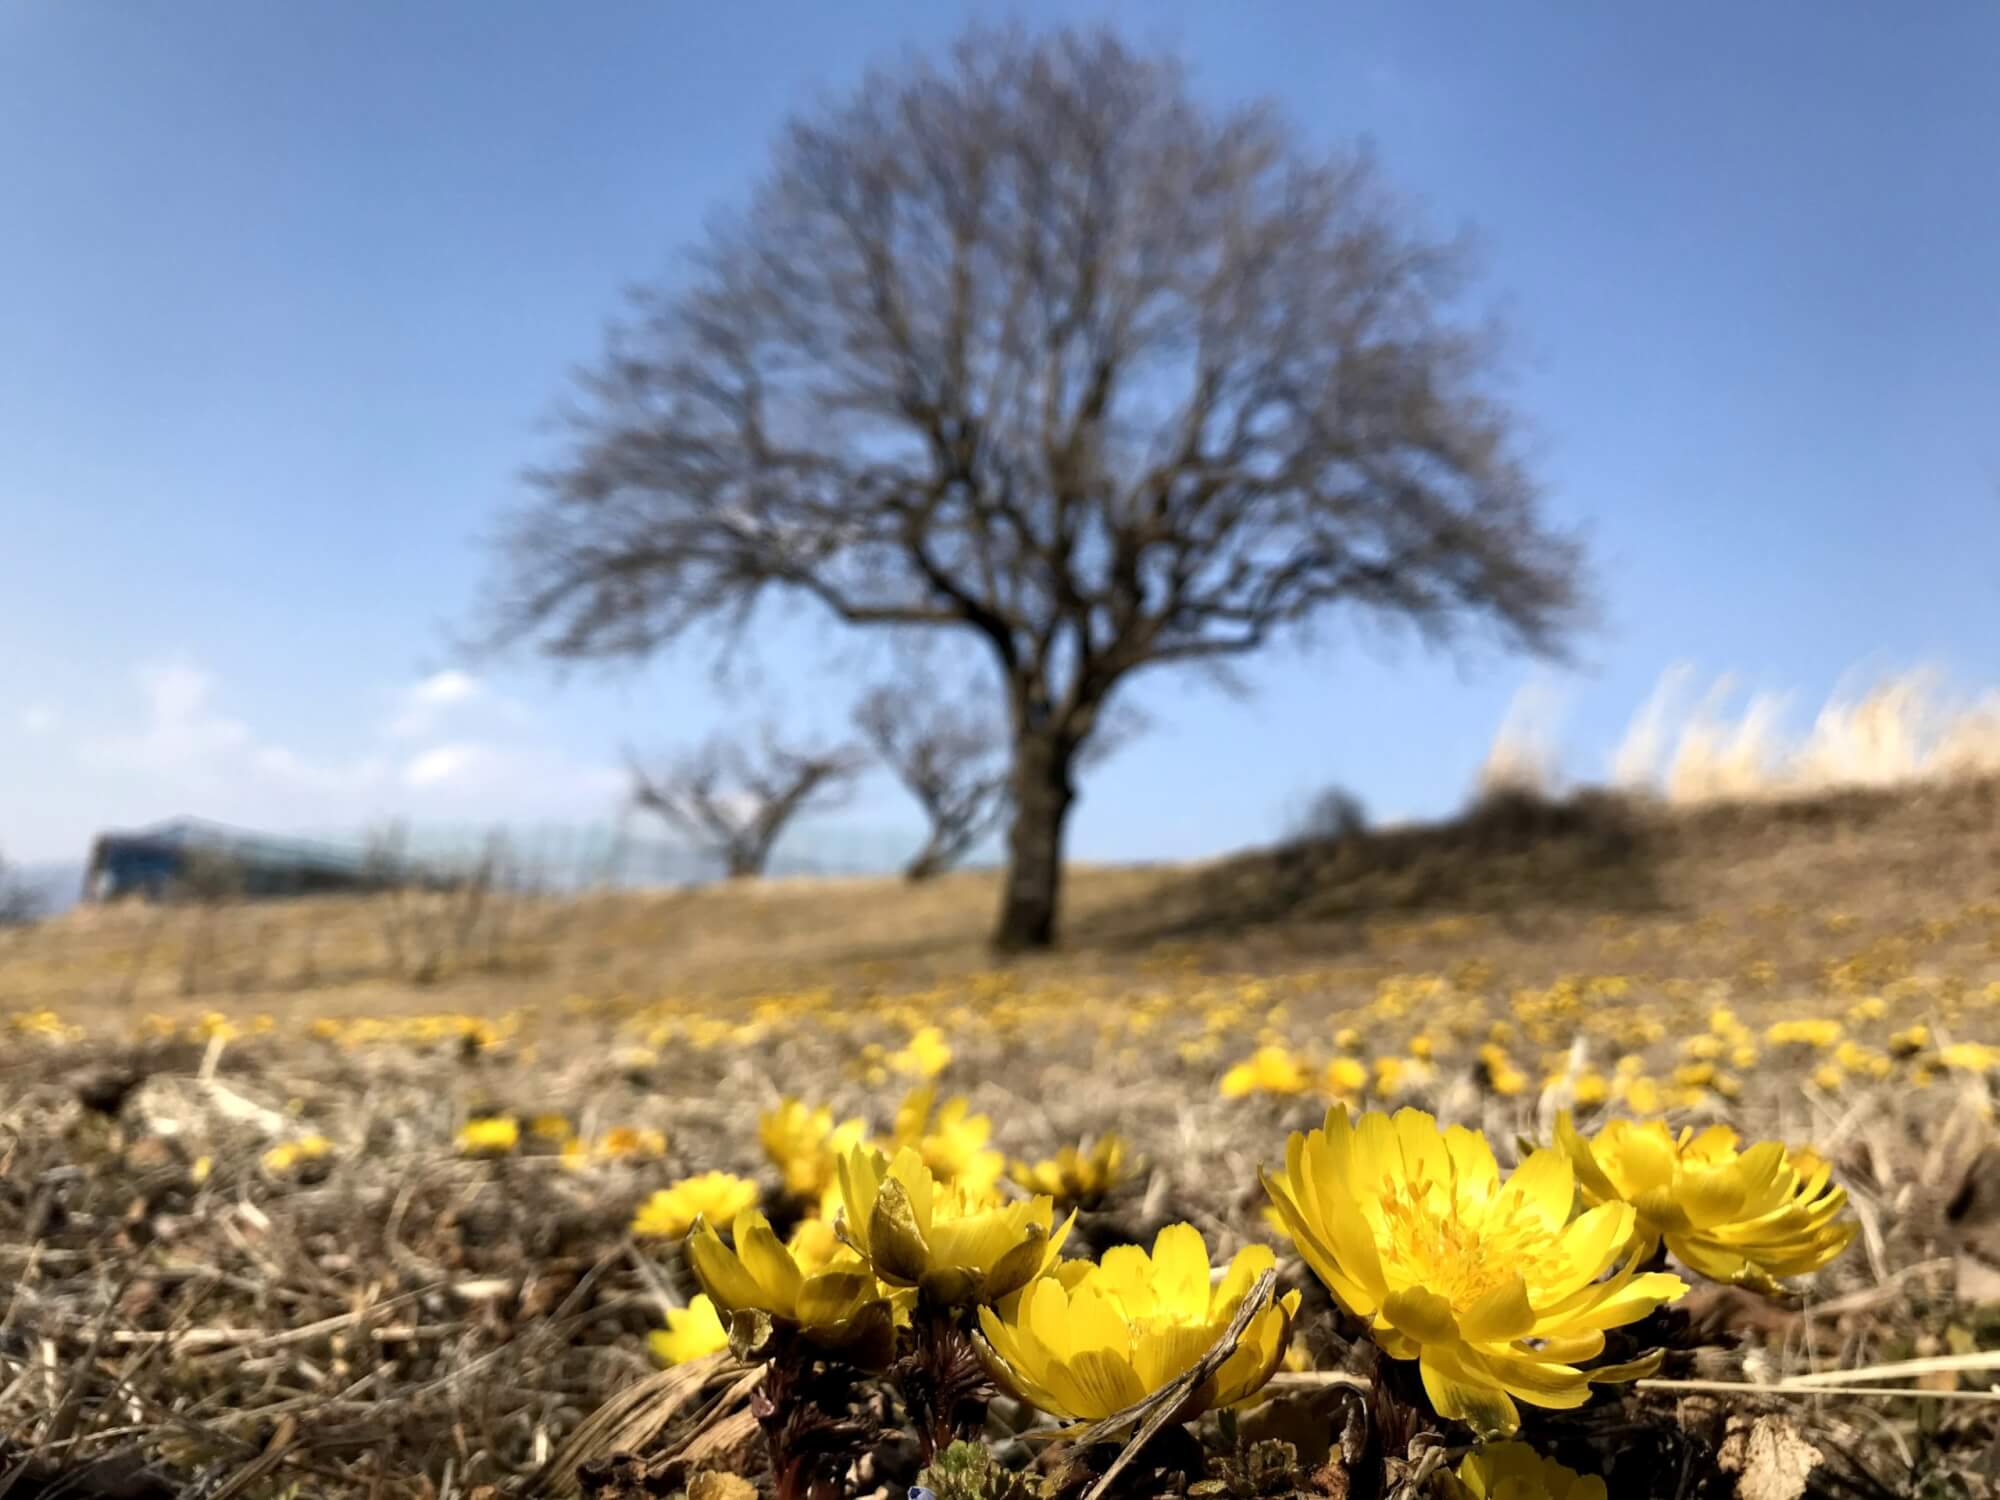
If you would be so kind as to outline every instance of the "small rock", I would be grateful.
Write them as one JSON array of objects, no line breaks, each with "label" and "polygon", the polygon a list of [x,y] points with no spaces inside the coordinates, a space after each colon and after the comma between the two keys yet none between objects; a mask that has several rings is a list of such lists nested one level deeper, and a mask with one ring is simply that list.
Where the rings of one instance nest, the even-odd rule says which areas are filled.
[{"label": "small rock", "polygon": [[1735,1500],[1801,1500],[1811,1473],[1823,1460],[1823,1453],[1803,1437],[1788,1419],[1770,1414],[1749,1418],[1734,1414],[1728,1419],[1717,1461],[1722,1472],[1735,1475]]}]

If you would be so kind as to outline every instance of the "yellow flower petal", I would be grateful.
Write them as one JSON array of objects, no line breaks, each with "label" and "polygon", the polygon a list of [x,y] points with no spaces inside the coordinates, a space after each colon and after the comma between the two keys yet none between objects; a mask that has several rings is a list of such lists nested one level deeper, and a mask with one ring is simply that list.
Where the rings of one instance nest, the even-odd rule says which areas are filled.
[{"label": "yellow flower petal", "polygon": [[789,1252],[773,1232],[764,1216],[753,1208],[738,1213],[733,1230],[737,1258],[759,1287],[764,1299],[761,1304],[764,1310],[789,1316],[795,1308],[803,1279]]},{"label": "yellow flower petal", "polygon": [[1393,1292],[1383,1301],[1382,1313],[1396,1329],[1422,1344],[1456,1341],[1460,1336],[1460,1329],[1449,1300],[1420,1286]]}]

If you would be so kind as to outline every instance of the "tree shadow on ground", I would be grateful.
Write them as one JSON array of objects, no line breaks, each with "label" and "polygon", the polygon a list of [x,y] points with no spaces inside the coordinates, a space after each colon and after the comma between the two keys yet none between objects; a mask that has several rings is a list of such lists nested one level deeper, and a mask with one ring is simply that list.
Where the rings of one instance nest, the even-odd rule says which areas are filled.
[{"label": "tree shadow on ground", "polygon": [[1668,908],[1658,869],[1669,841],[1662,825],[1616,794],[1588,791],[1560,801],[1513,791],[1490,794],[1452,822],[1293,841],[1195,869],[1134,905],[1095,913],[1074,932],[1078,941],[1101,947],[1141,947],[1157,943],[1237,937],[1261,929],[1295,927],[1340,945],[1340,933],[1369,918],[1474,914],[1526,921],[1544,913],[1654,913]]}]

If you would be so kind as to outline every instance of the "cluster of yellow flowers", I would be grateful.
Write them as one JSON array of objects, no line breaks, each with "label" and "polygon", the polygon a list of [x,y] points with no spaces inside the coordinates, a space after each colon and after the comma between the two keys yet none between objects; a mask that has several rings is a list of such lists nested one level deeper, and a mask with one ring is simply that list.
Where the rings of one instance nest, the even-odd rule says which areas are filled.
[{"label": "cluster of yellow flowers", "polygon": [[[889,1164],[903,1164],[903,1176],[915,1183],[915,1163],[931,1187],[911,1223],[972,1222],[975,1209],[1011,1209],[998,1190],[1005,1158],[987,1146],[992,1127],[989,1117],[973,1114],[963,1095],[937,1102],[935,1088],[924,1084],[901,1101],[885,1151],[874,1147],[865,1121],[854,1117],[835,1124],[832,1109],[787,1096],[758,1117],[758,1142],[777,1175],[781,1193],[799,1214],[789,1237],[779,1248],[803,1278],[843,1274],[864,1263],[862,1255],[837,1237],[834,1224],[862,1180],[876,1184],[867,1197],[872,1210]],[[687,1239],[691,1262],[698,1253],[713,1262],[713,1249],[694,1250],[696,1238],[752,1226],[752,1243],[762,1248],[776,1238],[755,1206],[761,1197],[756,1181],[721,1171],[681,1179],[645,1199],[632,1220],[632,1232],[642,1238]],[[1017,1181],[1047,1183],[1044,1201],[1095,1202],[1120,1180],[1125,1154],[1121,1139],[1106,1135],[1084,1151],[1072,1145],[1043,1163],[1017,1162],[1009,1169]],[[744,1309],[711,1287],[684,1309],[674,1309],[652,1343],[657,1356],[674,1363],[717,1350],[728,1340],[722,1315]],[[780,1290],[791,1284],[768,1256],[763,1271],[777,1275]],[[885,1164],[874,1178],[855,1178],[872,1162]],[[796,1306],[789,1313],[763,1309],[781,1321],[796,1321]],[[852,1351],[844,1325],[838,1335],[843,1350]],[[807,1311],[822,1311],[820,1302],[807,1299]],[[900,1294],[884,1293],[893,1307]]]},{"label": "cluster of yellow flowers", "polygon": [[[1220,1072],[1216,1090],[1223,1098],[1316,1093],[1336,1102],[1417,1100],[1453,1077],[1466,1078],[1492,1098],[1541,1097],[1545,1107],[1587,1111],[1615,1104],[1640,1117],[1671,1109],[1714,1110],[1742,1099],[1746,1080],[1768,1051],[1822,1094],[1896,1078],[1922,1089],[1946,1073],[1975,1078],[2000,1070],[2000,1047],[1969,1040],[1936,1045],[1929,1024],[1908,1026],[1872,1043],[1863,1033],[1892,1014],[1890,995],[1867,995],[1848,1006],[1845,1021],[1825,1016],[1790,1016],[1754,1033],[1727,1004],[1706,1004],[1707,1019],[1677,1044],[1678,1061],[1660,1070],[1654,1049],[1719,990],[1668,979],[1660,985],[1668,1006],[1633,999],[1625,976],[1602,975],[1562,980],[1544,990],[1514,990],[1506,1017],[1495,1016],[1488,997],[1442,975],[1399,975],[1384,979],[1370,1004],[1338,1015],[1366,1023],[1338,1025],[1331,1059],[1321,1064],[1311,1043],[1302,1047],[1286,1032],[1284,1003],[1263,1008],[1265,989],[1246,984],[1238,998],[1210,1010],[1201,1036],[1178,1046],[1182,1062],[1199,1067],[1220,1059],[1231,1032],[1249,1031],[1258,1044]],[[2000,1004],[2000,985],[1976,992],[1944,986],[1933,990],[1912,978],[1891,989],[1896,1004],[1923,1003],[1958,1017]],[[1363,1035],[1403,1034],[1402,1045],[1369,1058],[1358,1054]],[[1539,1072],[1524,1045],[1540,1048]],[[1591,1061],[1592,1053],[1611,1054],[1602,1068]]]},{"label": "cluster of yellow flowers", "polygon": [[[2000,985],[1927,949],[1957,932],[1961,942],[2000,929],[2000,916],[1971,907],[1870,941],[1800,976],[1798,966],[1718,946],[1730,938],[1770,942],[1767,919],[1636,922],[1608,917],[1598,924],[1601,958],[1636,960],[1633,973],[1575,973],[1531,986],[1503,979],[1497,962],[1469,955],[1426,973],[1393,968],[1406,949],[1478,938],[1492,925],[1479,917],[1372,924],[1352,960],[1267,975],[1211,971],[1212,954],[1190,945],[1142,960],[1138,976],[1022,974],[1001,969],[919,989],[897,989],[893,970],[861,971],[850,986],[817,985],[748,996],[622,993],[570,996],[558,1010],[612,1028],[609,1062],[635,1075],[696,1054],[809,1038],[872,1088],[934,1081],[947,1068],[1010,1048],[1041,1049],[1049,1035],[1086,1036],[1098,1063],[1146,1067],[1164,1051],[1228,1096],[1313,1094],[1356,1105],[1425,1104],[1468,1081],[1492,1099],[1587,1111],[1614,1106],[1641,1118],[1669,1110],[1724,1112],[1776,1075],[1762,1061],[1783,1059],[1783,1080],[1825,1095],[1865,1086],[1968,1083],[2000,1072]],[[547,1036],[547,1006],[488,1016],[460,1013],[279,1019],[267,1014],[142,1017],[141,1032],[229,1042],[296,1025],[338,1048],[387,1046],[530,1058]],[[59,1045],[78,1029],[46,1009],[7,1017],[10,1033]],[[1674,958],[1707,952],[1707,977],[1674,976],[1654,962],[1671,943]],[[1819,940],[1845,931],[1846,913],[1788,912]],[[577,1161],[601,1160],[590,1147],[569,1147]],[[1114,983],[1119,1004],[1102,1004]]]},{"label": "cluster of yellow flowers", "polygon": [[[1762,1289],[1828,1264],[1854,1237],[1825,1161],[1771,1141],[1745,1147],[1725,1128],[1672,1135],[1662,1123],[1612,1122],[1588,1139],[1562,1114],[1554,1146],[1531,1150],[1506,1174],[1484,1135],[1413,1109],[1353,1116],[1337,1103],[1318,1129],[1289,1136],[1282,1170],[1264,1173],[1264,1186],[1294,1248],[1334,1298],[1365,1325],[1387,1358],[1413,1361],[1432,1408],[1486,1439],[1446,1481],[1453,1496],[1597,1498],[1604,1488],[1513,1443],[1522,1404],[1559,1409],[1583,1405],[1592,1385],[1630,1381],[1657,1368],[1659,1354],[1602,1364],[1607,1331],[1635,1323],[1688,1290],[1682,1278],[1659,1267],[1662,1247],[1695,1274]],[[748,1353],[774,1330],[864,1369],[883,1369],[915,1309],[974,1314],[990,1374],[1019,1398],[1068,1423],[1095,1423],[1134,1410],[1190,1372],[1232,1325],[1276,1258],[1265,1245],[1244,1247],[1218,1273],[1199,1229],[1170,1224],[1146,1247],[1120,1244],[1093,1261],[1060,1257],[1076,1215],[1056,1219],[1057,1190],[1073,1201],[1122,1159],[1122,1144],[1070,1149],[1036,1168],[1016,1163],[1012,1175],[1028,1196],[1007,1196],[984,1170],[951,1176],[985,1149],[983,1128],[971,1149],[925,1150],[932,1100],[926,1088],[905,1105],[890,1151],[869,1145],[858,1122],[835,1128],[829,1114],[786,1099],[759,1130],[792,1198],[813,1203],[831,1158],[835,1190],[821,1225],[822,1250],[780,1241],[756,1206],[755,1184],[718,1173],[676,1185],[671,1229],[686,1224],[688,1260],[704,1292],[653,1340],[660,1358],[684,1361],[736,1341]],[[1225,1359],[1176,1401],[1175,1420],[1254,1399],[1286,1358],[1301,1300],[1295,1291],[1257,1305]],[[955,1099],[937,1117],[964,1133],[966,1114]]]},{"label": "cluster of yellow flowers", "polygon": [[524,1011],[511,1011],[497,1018],[454,1012],[395,1017],[317,1017],[309,1023],[308,1032],[314,1038],[347,1049],[394,1045],[423,1049],[446,1045],[485,1051],[501,1048],[517,1038],[530,1018]]},{"label": "cluster of yellow flowers", "polygon": [[1635,1207],[1634,1243],[1647,1256],[1663,1243],[1686,1266],[1711,1279],[1777,1292],[1777,1277],[1804,1274],[1828,1263],[1851,1243],[1857,1226],[1837,1219],[1846,1202],[1845,1190],[1830,1184],[1830,1166],[1811,1152],[1768,1141],[1743,1150],[1736,1132],[1723,1125],[1673,1134],[1663,1122],[1609,1121],[1592,1141],[1583,1139],[1566,1113],[1557,1120],[1558,1142],[1574,1167],[1584,1201],[1593,1204],[1626,1203]]},{"label": "cluster of yellow flowers", "polygon": [[[1069,1421],[1093,1421],[1113,1415],[1181,1376],[1214,1345],[1273,1258],[1267,1246],[1246,1247],[1213,1285],[1209,1254],[1198,1230],[1185,1223],[1162,1229],[1150,1254],[1136,1246],[1117,1247],[1097,1263],[1058,1259],[1076,1215],[1057,1223],[1050,1194],[1015,1199],[937,1177],[916,1148],[906,1145],[892,1157],[858,1144],[839,1163],[843,1244],[829,1264],[808,1269],[753,1208],[737,1212],[731,1250],[706,1220],[697,1221],[688,1239],[689,1262],[705,1291],[653,1343],[661,1358],[684,1359],[720,1346],[745,1315],[760,1317],[864,1368],[881,1368],[913,1306],[976,1309],[996,1375],[1023,1399]],[[1232,1355],[1191,1395],[1189,1414],[1254,1396],[1284,1358],[1300,1296],[1295,1292],[1258,1311]]]},{"label": "cluster of yellow flowers", "polygon": [[867,1137],[867,1122],[855,1117],[835,1125],[830,1107],[810,1107],[798,1099],[787,1097],[774,1109],[760,1115],[758,1127],[760,1145],[779,1172],[784,1190],[796,1198],[817,1204],[834,1184],[839,1157]]},{"label": "cluster of yellow flowers", "polygon": [[1642,1247],[1632,1244],[1637,1214],[1628,1202],[1611,1201],[1575,1214],[1574,1169],[1561,1150],[1535,1150],[1504,1180],[1485,1137],[1459,1126],[1440,1131],[1434,1118],[1416,1110],[1364,1115],[1357,1125],[1336,1105],[1320,1130],[1288,1138],[1285,1172],[1264,1181],[1302,1257],[1341,1304],[1366,1323],[1391,1358],[1417,1360],[1424,1387],[1439,1415],[1464,1421],[1483,1434],[1509,1435],[1518,1428],[1517,1400],[1558,1409],[1582,1405],[1590,1383],[1629,1380],[1651,1366],[1579,1367],[1603,1351],[1604,1330],[1636,1321],[1687,1289],[1675,1275],[1641,1271]]},{"label": "cluster of yellow flowers", "polygon": [[[525,1121],[525,1138],[544,1153],[555,1151],[566,1168],[581,1169],[595,1162],[640,1162],[658,1159],[666,1153],[667,1135],[657,1128],[622,1124],[607,1128],[594,1142],[579,1134],[566,1115],[550,1112],[531,1115]],[[524,1121],[511,1114],[479,1114],[466,1121],[454,1139],[459,1155],[475,1158],[507,1157],[523,1147]]]},{"label": "cluster of yellow flowers", "polygon": [[1085,1148],[1070,1144],[1059,1148],[1055,1156],[1034,1162],[1016,1160],[1009,1164],[1008,1176],[1016,1185],[1032,1194],[1044,1194],[1059,1202],[1094,1208],[1123,1178],[1126,1170],[1124,1140],[1116,1134],[1105,1134]]},{"label": "cluster of yellow flowers", "polygon": [[0,1019],[8,1035],[19,1040],[63,1045],[82,1040],[85,1034],[83,1028],[65,1020],[54,1010],[44,1007],[7,1012]]}]

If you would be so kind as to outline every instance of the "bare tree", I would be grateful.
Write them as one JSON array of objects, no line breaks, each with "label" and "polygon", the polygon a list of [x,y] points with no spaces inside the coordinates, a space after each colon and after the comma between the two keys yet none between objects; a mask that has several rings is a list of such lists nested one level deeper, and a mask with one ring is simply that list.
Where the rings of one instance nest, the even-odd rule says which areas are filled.
[{"label": "bare tree", "polygon": [[1356,795],[1340,785],[1328,785],[1311,796],[1297,816],[1288,837],[1291,842],[1336,843],[1356,838],[1367,832],[1368,824],[1365,806]]},{"label": "bare tree", "polygon": [[981,839],[1001,825],[1010,807],[1006,725],[999,715],[945,697],[932,679],[922,678],[877,686],[864,696],[854,711],[854,724],[863,738],[921,805],[930,825],[927,840],[905,867],[906,879],[924,881],[959,862]]},{"label": "bare tree", "polygon": [[696,848],[719,859],[730,879],[763,875],[778,837],[799,814],[837,805],[863,767],[858,757],[846,749],[808,751],[784,747],[767,731],[754,751],[737,741],[717,737],[684,756],[656,777],[632,764],[633,804],[661,817]]},{"label": "bare tree", "polygon": [[712,229],[685,283],[644,295],[581,390],[570,445],[504,530],[492,603],[496,640],[531,640],[557,660],[646,655],[703,626],[739,631],[769,596],[807,600],[849,625],[964,633],[998,665],[1010,740],[1013,812],[997,944],[1023,948],[1053,941],[1073,774],[1115,688],[1150,667],[1224,664],[1306,630],[1342,605],[1445,643],[1485,626],[1505,645],[1555,653],[1583,617],[1580,546],[1547,521],[1521,461],[1492,329],[1464,306],[1463,254],[1409,226],[1365,153],[1310,156],[1267,107],[1205,110],[1174,62],[1137,56],[1109,34],[973,33],[946,62],[870,77],[850,100],[792,124],[746,210]]}]

